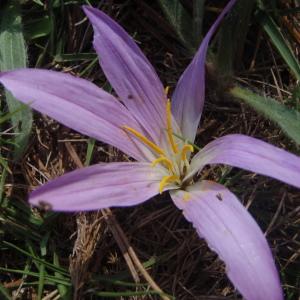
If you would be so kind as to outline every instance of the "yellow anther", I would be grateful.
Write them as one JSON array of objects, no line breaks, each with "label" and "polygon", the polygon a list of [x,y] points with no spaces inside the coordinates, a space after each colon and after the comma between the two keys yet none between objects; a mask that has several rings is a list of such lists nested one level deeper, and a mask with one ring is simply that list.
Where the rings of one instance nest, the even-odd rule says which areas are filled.
[{"label": "yellow anther", "polygon": [[166,86],[164,90],[166,96],[168,96],[170,87],[168,86]]},{"label": "yellow anther", "polygon": [[148,146],[154,151],[158,154],[161,155],[165,155],[165,153],[163,149],[162,149],[143,135],[134,129],[128,126],[125,125],[121,127],[131,133],[142,142]]},{"label": "yellow anther", "polygon": [[173,137],[172,124],[171,104],[170,100],[169,99],[167,102],[166,110],[167,118],[167,132],[169,140],[170,146],[171,144],[172,149],[175,154],[178,153],[178,149]]},{"label": "yellow anther", "polygon": [[165,165],[171,173],[172,171],[173,173],[173,164],[171,160],[164,156],[162,156],[158,158],[153,161],[151,165],[153,167],[158,164],[161,163]]},{"label": "yellow anther", "polygon": [[187,157],[186,156],[186,155],[188,151],[190,152],[194,152],[194,148],[193,146],[189,144],[185,144],[182,148],[181,153],[181,158],[184,162],[185,161]]},{"label": "yellow anther", "polygon": [[161,181],[159,185],[159,193],[162,194],[163,190],[165,187],[167,185],[171,183],[176,182],[179,184],[180,184],[180,180],[178,176],[176,175],[167,175],[169,176],[164,176]]}]

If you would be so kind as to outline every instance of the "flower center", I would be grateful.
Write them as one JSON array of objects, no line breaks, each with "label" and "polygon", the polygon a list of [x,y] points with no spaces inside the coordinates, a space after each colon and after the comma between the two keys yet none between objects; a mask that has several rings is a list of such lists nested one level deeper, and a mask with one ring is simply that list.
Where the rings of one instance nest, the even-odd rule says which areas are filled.
[{"label": "flower center", "polygon": [[[169,174],[162,177],[159,186],[159,193],[161,194],[166,186],[171,184],[175,184],[181,187],[182,180],[185,176],[189,168],[189,162],[187,157],[187,153],[195,151],[192,145],[186,143],[180,146],[174,139],[174,134],[172,126],[171,104],[169,99],[166,106],[166,120],[167,126],[166,130],[168,145],[171,151],[166,152],[163,148],[151,141],[141,133],[130,127],[125,125],[122,127],[125,131],[131,134],[150,149],[154,153],[157,158],[153,160],[151,165],[154,167],[159,164],[166,168]],[[181,149],[179,151],[179,145]]]}]

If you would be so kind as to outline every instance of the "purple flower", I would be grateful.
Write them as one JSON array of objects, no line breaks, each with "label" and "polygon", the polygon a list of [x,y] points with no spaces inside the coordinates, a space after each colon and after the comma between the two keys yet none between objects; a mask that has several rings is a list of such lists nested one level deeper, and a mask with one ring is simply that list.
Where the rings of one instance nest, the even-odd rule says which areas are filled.
[{"label": "purple flower", "polygon": [[30,197],[30,204],[37,205],[45,201],[56,211],[85,211],[117,206],[129,206],[141,203],[160,193],[168,190],[176,206],[181,209],[187,220],[191,222],[199,234],[226,264],[228,276],[236,287],[246,299],[261,300],[269,299],[276,300],[283,299],[279,278],[270,249],[264,236],[257,224],[235,196],[225,186],[206,180],[193,181],[193,175],[201,171],[205,165],[222,164],[230,165],[275,178],[296,187],[300,187],[300,158],[257,139],[239,134],[228,135],[217,139],[207,145],[190,159],[197,128],[201,115],[204,99],[205,59],[209,41],[224,16],[236,1],[231,0],[208,32],[194,58],[179,80],[172,98],[172,108],[161,83],[153,68],[138,47],[121,27],[101,11],[85,6],[84,10],[93,26],[94,32],[94,46],[100,58],[100,65],[121,101],[88,81],[65,74],[45,70],[25,69],[0,73],[0,82],[21,101],[29,104],[35,109],[84,134],[115,146],[139,162],[103,163],[71,172],[35,190]]}]

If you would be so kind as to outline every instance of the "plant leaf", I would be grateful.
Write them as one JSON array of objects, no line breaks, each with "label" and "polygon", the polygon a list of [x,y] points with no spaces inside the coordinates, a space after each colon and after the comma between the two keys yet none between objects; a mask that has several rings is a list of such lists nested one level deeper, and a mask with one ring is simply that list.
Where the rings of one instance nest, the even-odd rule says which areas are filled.
[{"label": "plant leaf", "polygon": [[232,75],[235,68],[239,68],[242,64],[243,51],[245,47],[246,41],[246,37],[249,30],[249,25],[251,16],[254,6],[255,2],[252,0],[245,0],[243,1],[238,1],[234,6],[222,24],[218,33],[218,41],[217,66],[219,71],[224,75]]},{"label": "plant leaf", "polygon": [[[1,11],[0,32],[0,70],[3,71],[19,68],[26,67],[27,61],[27,57],[25,43],[22,31],[22,27],[20,11],[18,1],[10,1],[8,5]],[[14,114],[11,117],[12,124],[14,128],[14,132],[16,133],[15,142],[16,146],[14,150],[14,158],[17,159],[20,157],[27,145],[32,125],[32,112],[28,107],[24,108],[24,105],[18,101],[7,91],[5,91],[6,99],[9,111]]]},{"label": "plant leaf", "polygon": [[193,39],[193,31],[190,29],[193,29],[193,19],[188,13],[179,0],[158,0],[159,3],[168,20],[175,30],[179,39],[186,48],[195,52],[195,49]]},{"label": "plant leaf", "polygon": [[263,114],[268,118],[280,126],[284,133],[292,139],[300,146],[300,113],[293,109],[289,108],[270,97],[264,97],[254,93],[247,89],[236,86],[230,90],[230,94],[243,101],[249,105],[257,111]]},{"label": "plant leaf", "polygon": [[52,24],[50,19],[48,15],[45,15],[37,19],[33,19],[24,24],[25,32],[25,36],[27,40],[29,39],[31,40],[46,36],[48,36],[51,32],[51,26]]},{"label": "plant leaf", "polygon": [[275,22],[270,15],[265,12],[266,11],[261,10],[257,15],[257,17],[261,25],[270,38],[272,42],[284,60],[291,70],[294,75],[297,79],[298,80],[300,80],[300,66],[294,54],[286,40],[282,34],[279,28],[276,24]]},{"label": "plant leaf", "polygon": [[3,300],[5,299],[6,300],[10,300],[12,299],[9,294],[8,290],[1,284],[3,283],[0,283],[0,293],[3,297]]}]

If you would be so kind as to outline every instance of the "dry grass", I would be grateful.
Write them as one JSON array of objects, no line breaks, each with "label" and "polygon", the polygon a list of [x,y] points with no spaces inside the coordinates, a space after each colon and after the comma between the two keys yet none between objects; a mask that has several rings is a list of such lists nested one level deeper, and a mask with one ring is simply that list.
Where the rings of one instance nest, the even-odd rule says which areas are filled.
[{"label": "dry grass", "polygon": [[[74,214],[63,214],[58,217],[53,225],[56,233],[53,237],[53,241],[61,251],[60,263],[69,268],[78,299],[90,299],[85,293],[85,287],[89,285],[92,276],[98,274],[111,275],[127,271],[134,282],[146,282],[127,248],[130,245],[141,262],[147,262],[151,265],[146,269],[161,289],[181,300],[206,299],[240,299],[225,274],[224,265],[198,236],[190,224],[186,221],[167,195],[155,197],[143,205],[128,208],[112,209],[115,219],[109,221],[101,212]],[[300,205],[299,191],[275,180],[235,169],[217,167],[204,170],[203,176],[221,180],[230,188],[248,208],[266,234],[287,289],[295,290],[300,287],[286,285],[296,284],[295,276],[299,276],[300,239],[299,235]],[[6,184],[7,194],[12,192],[21,201],[25,201],[27,189],[31,190],[51,179],[77,168],[85,160],[86,146],[86,138],[37,113],[29,148],[19,165],[11,165],[14,175],[9,177]],[[213,72],[209,72],[205,109],[197,137],[197,144],[201,147],[216,137],[231,133],[241,133],[253,136],[288,150],[297,151],[296,147],[282,134],[278,128],[247,107],[230,99],[215,85],[218,78]],[[142,23],[139,4],[135,10],[114,2],[113,6],[107,5],[106,9],[113,17],[120,16],[122,25],[133,34],[155,67],[164,83],[174,88],[176,81],[188,62],[188,58],[183,58],[168,27],[164,28],[163,35],[148,33],[149,26]],[[290,97],[290,89],[295,83],[286,73],[286,68],[265,37],[258,34],[255,39],[253,35],[248,42],[253,46],[245,62],[245,69],[240,71],[236,79],[252,88],[261,90],[281,101]],[[91,28],[85,23],[79,26],[71,26],[83,18],[77,10],[67,12],[70,39],[67,46],[70,52],[89,48],[92,36]],[[97,142],[91,163],[128,160],[128,158],[111,147]],[[106,81],[97,65],[84,76],[102,86]],[[49,66],[78,75],[87,64],[82,64]],[[118,240],[122,234],[113,232],[113,226],[120,226],[128,244]],[[158,296],[133,297],[129,299],[158,299]],[[15,282],[16,278],[9,277],[11,281],[5,280],[7,287]],[[171,41],[161,44],[161,39]],[[16,258],[12,258],[14,263],[18,264]],[[226,178],[222,177],[226,171]]]}]

